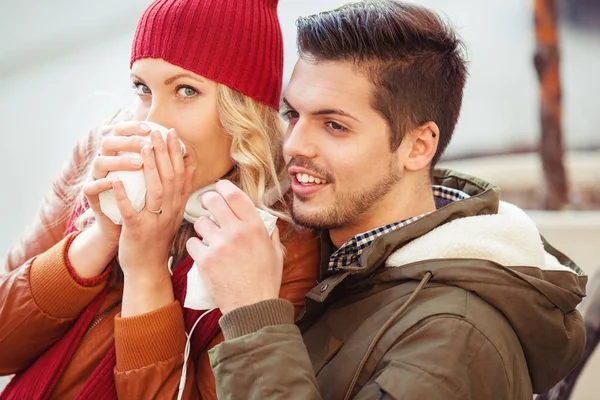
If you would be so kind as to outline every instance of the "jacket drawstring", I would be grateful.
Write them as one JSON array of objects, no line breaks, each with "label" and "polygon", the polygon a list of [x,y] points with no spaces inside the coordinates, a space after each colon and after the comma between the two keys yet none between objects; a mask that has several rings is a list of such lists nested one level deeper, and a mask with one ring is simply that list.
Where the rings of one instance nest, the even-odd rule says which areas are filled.
[{"label": "jacket drawstring", "polygon": [[370,344],[357,369],[355,373],[345,396],[343,400],[349,400],[358,380],[360,374],[370,356],[374,350],[377,343],[393,323],[411,304],[415,299],[418,294],[433,276],[432,272],[428,270],[417,287],[412,293],[408,300],[388,319],[373,339]]}]

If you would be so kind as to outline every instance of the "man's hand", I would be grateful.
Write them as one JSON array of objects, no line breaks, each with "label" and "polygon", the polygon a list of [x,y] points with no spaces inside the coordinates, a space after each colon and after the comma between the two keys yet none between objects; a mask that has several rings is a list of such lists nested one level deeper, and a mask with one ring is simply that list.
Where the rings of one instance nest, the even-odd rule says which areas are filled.
[{"label": "man's hand", "polygon": [[214,191],[206,193],[202,200],[205,208],[211,213],[216,223],[207,217],[201,217],[194,225],[196,231],[206,244],[197,238],[191,238],[187,243],[188,252],[196,262],[212,298],[224,314],[234,309],[266,300],[278,298],[282,278],[283,256],[277,228],[270,237],[250,198],[243,192],[229,181],[219,181]]}]

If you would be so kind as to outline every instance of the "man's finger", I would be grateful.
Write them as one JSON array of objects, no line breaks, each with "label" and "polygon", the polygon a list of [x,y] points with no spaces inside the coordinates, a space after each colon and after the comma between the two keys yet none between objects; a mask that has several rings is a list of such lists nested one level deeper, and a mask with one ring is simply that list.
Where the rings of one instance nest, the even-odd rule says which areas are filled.
[{"label": "man's finger", "polygon": [[202,195],[201,199],[202,205],[205,209],[207,209],[217,222],[218,226],[225,227],[240,221],[221,195],[215,191],[208,191]]},{"label": "man's finger", "polygon": [[220,228],[218,226],[215,222],[208,217],[202,215],[194,224],[194,228],[196,232],[199,236],[205,240],[206,244],[210,245],[211,241],[216,240],[216,236]]},{"label": "man's finger", "polygon": [[224,198],[229,207],[237,217],[240,220],[248,222],[262,222],[251,199],[239,188],[229,181],[225,180],[221,180],[216,183],[215,190],[218,193]]},{"label": "man's finger", "polygon": [[186,248],[189,254],[196,262],[196,263],[200,263],[200,261],[203,257],[204,254],[207,249],[207,247],[199,238],[193,237],[186,242]]},{"label": "man's finger", "polygon": [[274,249],[279,256],[283,259],[285,258],[285,249],[281,242],[279,231],[278,227],[276,226],[273,231],[271,235],[271,241],[273,245]]}]

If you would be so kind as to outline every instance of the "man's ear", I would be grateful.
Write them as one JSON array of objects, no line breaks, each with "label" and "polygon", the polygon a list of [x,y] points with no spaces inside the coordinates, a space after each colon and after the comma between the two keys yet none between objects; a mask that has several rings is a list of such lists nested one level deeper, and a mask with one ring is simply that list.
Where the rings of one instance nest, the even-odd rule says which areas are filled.
[{"label": "man's ear", "polygon": [[430,121],[407,133],[403,141],[406,148],[405,156],[402,162],[406,170],[416,172],[425,169],[429,167],[436,152],[439,140],[439,129],[436,123]]}]

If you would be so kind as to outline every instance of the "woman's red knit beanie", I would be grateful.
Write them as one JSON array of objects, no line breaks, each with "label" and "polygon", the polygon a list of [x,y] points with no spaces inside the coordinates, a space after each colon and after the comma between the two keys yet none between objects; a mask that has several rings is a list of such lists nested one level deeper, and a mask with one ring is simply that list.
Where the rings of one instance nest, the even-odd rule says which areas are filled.
[{"label": "woman's red knit beanie", "polygon": [[283,40],[277,13],[277,0],[156,0],[146,9],[139,22],[133,41],[130,66],[137,60],[144,58],[159,58],[214,81],[219,82],[275,109],[279,109],[283,70]]}]

